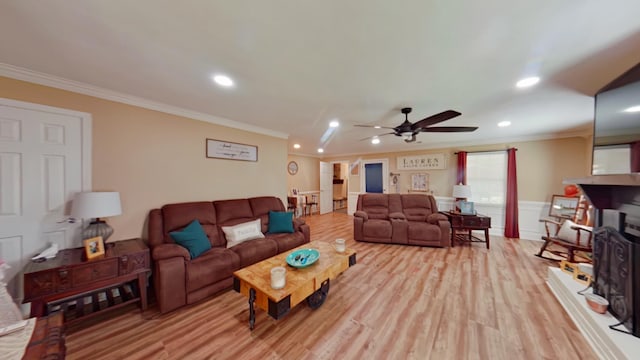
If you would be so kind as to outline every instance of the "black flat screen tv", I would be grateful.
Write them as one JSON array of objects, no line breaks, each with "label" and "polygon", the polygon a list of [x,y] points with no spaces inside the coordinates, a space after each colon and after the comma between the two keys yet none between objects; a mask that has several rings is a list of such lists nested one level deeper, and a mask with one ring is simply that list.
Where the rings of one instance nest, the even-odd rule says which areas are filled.
[{"label": "black flat screen tv", "polygon": [[640,173],[640,64],[638,64],[606,86],[595,95],[595,114],[593,144],[592,175]]}]

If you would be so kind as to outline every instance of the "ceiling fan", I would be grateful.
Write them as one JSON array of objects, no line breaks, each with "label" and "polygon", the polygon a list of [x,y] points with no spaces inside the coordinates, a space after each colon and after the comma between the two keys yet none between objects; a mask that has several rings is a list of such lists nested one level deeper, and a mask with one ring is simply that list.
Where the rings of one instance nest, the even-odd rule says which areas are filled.
[{"label": "ceiling fan", "polygon": [[[448,126],[436,126],[438,127],[430,126],[447,120],[448,120],[461,115],[461,113],[453,110],[448,110],[425,118],[414,123],[408,122],[408,115],[412,110],[412,108],[408,107],[400,109],[405,116],[405,121],[397,127],[389,127],[370,125],[354,125],[360,127],[367,127],[391,129],[394,131],[377,136],[390,135],[392,134],[398,136],[403,137],[405,142],[409,143],[416,141],[416,135],[421,132],[470,132],[474,131],[479,127]],[[360,140],[370,139],[371,137]]]}]

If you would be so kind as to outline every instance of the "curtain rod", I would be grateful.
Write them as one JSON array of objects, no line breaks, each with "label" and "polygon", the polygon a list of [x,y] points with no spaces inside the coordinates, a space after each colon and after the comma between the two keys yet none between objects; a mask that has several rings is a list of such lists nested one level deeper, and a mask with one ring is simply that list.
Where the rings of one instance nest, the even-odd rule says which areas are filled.
[{"label": "curtain rod", "polygon": [[[467,153],[481,153],[494,152],[507,151],[510,149],[505,149],[503,150],[494,150],[476,151],[467,151]],[[455,155],[459,154],[457,153],[459,152],[454,152]],[[518,149],[516,148],[512,148],[515,149],[517,151]]]}]

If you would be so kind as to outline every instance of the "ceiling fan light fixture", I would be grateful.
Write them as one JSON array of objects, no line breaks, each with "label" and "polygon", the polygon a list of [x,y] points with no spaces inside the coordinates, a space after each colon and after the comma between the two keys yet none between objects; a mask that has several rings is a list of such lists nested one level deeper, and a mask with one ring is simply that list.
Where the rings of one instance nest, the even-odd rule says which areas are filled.
[{"label": "ceiling fan light fixture", "polygon": [[531,76],[533,77],[527,77],[520,80],[516,83],[516,87],[521,88],[525,88],[530,87],[537,84],[540,80],[540,78],[536,76]]}]

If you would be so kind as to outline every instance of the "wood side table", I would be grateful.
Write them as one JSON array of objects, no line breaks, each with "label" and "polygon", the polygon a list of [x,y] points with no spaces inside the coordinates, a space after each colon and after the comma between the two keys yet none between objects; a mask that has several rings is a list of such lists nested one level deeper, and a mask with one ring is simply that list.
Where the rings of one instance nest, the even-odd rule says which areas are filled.
[{"label": "wood side table", "polygon": [[29,262],[24,271],[24,303],[31,302],[31,317],[40,317],[59,310],[63,311],[66,323],[84,319],[106,310],[118,308],[138,301],[143,311],[147,309],[147,276],[151,271],[149,249],[141,239],[131,239],[106,244],[105,255],[99,259],[87,260],[84,248],[78,248],[61,250],[55,258],[40,262]]},{"label": "wood side table", "polygon": [[[491,218],[489,217],[478,214],[472,215],[467,215],[449,211],[450,212],[439,212],[447,217],[451,225],[451,246],[454,247],[456,240],[471,242],[485,242],[488,250],[490,247],[489,229],[491,228]],[[472,235],[472,230],[483,230],[485,237],[484,241]],[[466,236],[460,237],[456,236],[456,231],[465,232],[464,236],[468,234],[468,239],[465,239]]]}]

